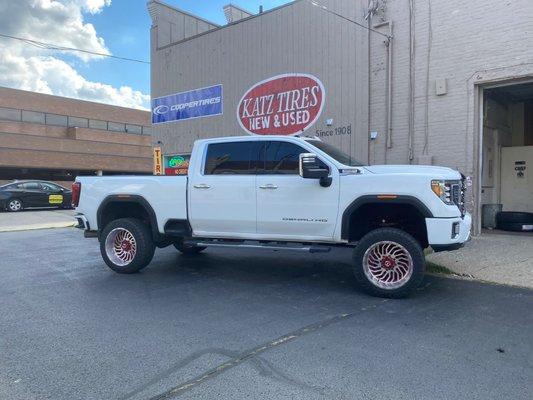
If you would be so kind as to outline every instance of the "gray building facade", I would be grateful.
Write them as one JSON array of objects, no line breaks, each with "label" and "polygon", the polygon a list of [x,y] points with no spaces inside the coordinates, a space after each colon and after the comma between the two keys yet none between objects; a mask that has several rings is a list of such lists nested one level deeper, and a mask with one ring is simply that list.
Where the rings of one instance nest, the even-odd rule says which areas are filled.
[{"label": "gray building facade", "polygon": [[[531,121],[533,93],[533,2],[529,0],[502,1],[498,0],[447,1],[427,0],[299,0],[275,9],[256,14],[231,5],[224,7],[229,24],[220,26],[167,5],[157,0],[151,0],[147,5],[152,18],[151,39],[151,80],[152,99],[215,85],[222,85],[222,113],[198,118],[180,118],[176,121],[153,124],[153,140],[162,142],[163,153],[188,153],[197,138],[248,134],[239,117],[248,92],[259,83],[281,75],[312,76],[323,85],[323,103],[317,118],[305,128],[305,134],[318,136],[364,162],[398,164],[432,164],[453,167],[471,178],[469,208],[474,214],[476,232],[481,229],[483,204],[502,204],[504,210],[529,211],[529,198],[533,208],[533,168],[507,188],[503,176],[514,178],[512,165],[502,165],[502,159],[528,158],[533,151],[533,125]],[[295,102],[295,109],[306,108],[304,102]],[[300,88],[299,98],[306,96],[305,89]]]}]

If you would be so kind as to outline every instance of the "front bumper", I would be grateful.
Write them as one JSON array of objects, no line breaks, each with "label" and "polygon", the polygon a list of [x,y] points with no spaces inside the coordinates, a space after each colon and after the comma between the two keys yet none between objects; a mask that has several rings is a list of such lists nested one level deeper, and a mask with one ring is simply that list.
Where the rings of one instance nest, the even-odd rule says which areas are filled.
[{"label": "front bumper", "polygon": [[448,247],[450,250],[459,247],[470,239],[470,234],[472,222],[472,217],[468,212],[463,217],[447,218],[426,218],[426,224],[429,246],[430,244],[433,248],[444,247]]}]

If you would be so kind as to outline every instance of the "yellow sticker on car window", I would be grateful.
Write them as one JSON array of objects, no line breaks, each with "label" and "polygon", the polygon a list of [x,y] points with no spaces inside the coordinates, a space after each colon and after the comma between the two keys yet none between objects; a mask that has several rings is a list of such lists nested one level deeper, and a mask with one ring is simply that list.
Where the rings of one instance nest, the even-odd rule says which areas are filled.
[{"label": "yellow sticker on car window", "polygon": [[62,204],[63,202],[63,195],[49,195],[49,204]]}]

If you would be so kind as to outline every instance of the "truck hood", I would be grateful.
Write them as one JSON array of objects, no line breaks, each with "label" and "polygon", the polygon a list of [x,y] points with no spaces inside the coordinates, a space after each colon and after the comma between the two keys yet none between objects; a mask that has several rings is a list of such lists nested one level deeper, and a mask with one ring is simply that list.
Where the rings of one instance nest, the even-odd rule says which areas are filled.
[{"label": "truck hood", "polygon": [[406,174],[425,175],[430,176],[436,179],[442,178],[443,179],[461,179],[461,174],[457,171],[450,168],[436,166],[414,165],[372,165],[363,167],[368,171],[375,174]]}]

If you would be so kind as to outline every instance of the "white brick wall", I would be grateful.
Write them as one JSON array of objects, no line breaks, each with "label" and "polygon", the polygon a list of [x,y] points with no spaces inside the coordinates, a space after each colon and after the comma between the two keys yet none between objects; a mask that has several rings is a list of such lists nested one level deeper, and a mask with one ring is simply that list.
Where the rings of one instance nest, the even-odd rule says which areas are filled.
[{"label": "white brick wall", "polygon": [[[271,76],[293,71],[311,73],[319,77],[327,87],[328,99],[322,116],[313,128],[325,128],[325,119],[330,118],[340,125],[352,124],[354,131],[353,136],[325,139],[363,160],[369,159],[371,163],[417,163],[424,154],[426,123],[428,132],[427,155],[432,155],[434,164],[450,166],[474,178],[474,188],[477,184],[479,135],[477,124],[479,117],[477,84],[520,77],[533,77],[533,0],[386,0],[385,15],[375,15],[371,23],[375,26],[389,19],[394,24],[393,67],[392,148],[386,150],[386,54],[383,36],[373,33],[302,1],[252,19],[195,38],[157,49],[157,41],[169,34],[163,24],[184,24],[175,12],[162,5],[157,13],[152,31],[152,97],[219,83],[224,84],[224,116],[186,121],[154,127],[154,140],[163,140],[166,152],[189,151],[195,138],[225,135],[243,134],[236,122],[235,107],[242,94],[254,83]],[[368,0],[318,0],[320,4],[362,24]],[[412,149],[413,158],[409,160],[409,114],[410,41],[409,2],[414,4],[414,59],[412,67],[414,74]],[[435,96],[435,79],[447,79],[447,95]],[[378,140],[367,143],[368,128],[379,133]],[[432,26],[431,57],[428,64],[430,13]],[[474,197],[469,205],[472,211],[478,198]],[[386,34],[387,25],[377,28]],[[425,81],[429,67],[429,86]]]},{"label": "white brick wall", "polygon": [[[428,154],[433,156],[433,163],[453,167],[468,175],[473,176],[477,186],[478,147],[477,114],[475,108],[475,84],[492,80],[503,80],[519,77],[533,76],[533,0],[527,0],[422,0],[414,0],[415,41],[414,72],[415,76],[413,150],[414,164],[423,153],[425,132],[426,70],[428,65],[429,21],[429,7],[431,7],[432,42],[429,69],[428,125],[429,136]],[[393,52],[393,149],[385,150],[385,48],[381,37],[371,33],[371,88],[370,129],[380,131],[379,139],[371,144],[369,157],[372,163],[408,163],[409,99],[409,0],[388,0],[386,14],[374,17],[373,25],[390,18],[394,27]],[[435,96],[435,79],[447,79],[447,95]]]}]

